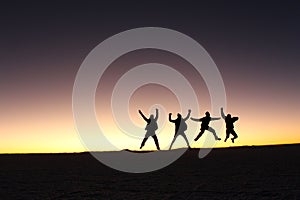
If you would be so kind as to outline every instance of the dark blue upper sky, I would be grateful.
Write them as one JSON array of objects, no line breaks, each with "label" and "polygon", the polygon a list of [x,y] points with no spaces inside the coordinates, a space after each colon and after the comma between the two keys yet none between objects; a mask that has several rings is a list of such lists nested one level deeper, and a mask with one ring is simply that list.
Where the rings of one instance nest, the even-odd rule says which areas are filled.
[{"label": "dark blue upper sky", "polygon": [[[222,70],[222,65],[228,65],[230,73],[238,73],[245,70],[253,71],[253,66],[259,73],[265,74],[260,65],[255,65],[256,62],[265,63],[265,68],[272,68],[272,73],[280,75],[284,72],[289,73],[288,79],[298,73],[299,56],[300,14],[300,5],[295,1],[270,1],[266,2],[226,1],[215,1],[193,4],[186,2],[181,3],[152,1],[141,2],[127,1],[115,2],[109,1],[103,2],[92,1],[76,3],[72,1],[58,2],[31,2],[2,3],[0,16],[1,28],[0,42],[1,58],[1,67],[2,73],[1,80],[11,79],[11,76],[22,76],[23,72],[32,74],[32,70],[37,73],[41,70],[56,73],[58,69],[51,69],[48,65],[66,64],[62,72],[70,73],[77,70],[82,60],[91,49],[106,38],[121,31],[133,28],[147,26],[156,26],[174,29],[182,32],[192,37],[205,47]],[[245,66],[241,67],[243,63],[251,64],[251,69]],[[270,74],[267,69],[265,71]]]}]

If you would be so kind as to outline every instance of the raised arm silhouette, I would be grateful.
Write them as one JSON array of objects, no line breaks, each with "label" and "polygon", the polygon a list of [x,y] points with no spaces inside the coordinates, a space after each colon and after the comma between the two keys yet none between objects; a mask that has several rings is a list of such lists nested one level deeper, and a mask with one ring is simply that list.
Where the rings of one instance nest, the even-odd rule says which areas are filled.
[{"label": "raised arm silhouette", "polygon": [[172,113],[169,113],[169,121],[173,123],[175,123],[175,134],[170,146],[169,150],[171,150],[172,146],[174,143],[177,137],[180,135],[183,137],[187,144],[188,148],[191,148],[189,144],[188,140],[185,134],[185,132],[187,129],[187,125],[185,121],[189,119],[191,111],[192,110],[188,110],[188,113],[186,117],[184,118],[182,118],[181,114],[178,113],[177,116],[177,118],[173,120],[171,117],[172,115]]},{"label": "raised arm silhouette", "polygon": [[145,126],[146,133],[144,138],[141,144],[140,149],[144,146],[146,141],[147,141],[148,137],[150,136],[154,139],[157,149],[160,150],[159,143],[156,135],[155,132],[158,128],[157,124],[158,116],[158,109],[156,109],[156,116],[150,115],[150,118],[148,118],[143,114],[141,110],[139,110],[139,112],[142,117],[147,123],[146,128]]},{"label": "raised arm silhouette", "polygon": [[213,134],[215,138],[215,140],[220,140],[222,139],[218,137],[215,131],[212,127],[209,126],[210,121],[218,120],[222,118],[213,118],[211,117],[209,112],[206,112],[205,115],[206,116],[198,119],[196,118],[191,118],[191,120],[198,122],[202,122],[201,125],[200,131],[196,138],[194,140],[196,141],[202,136],[205,131],[206,130],[207,130]]},{"label": "raised arm silhouette", "polygon": [[231,139],[234,144],[234,140],[238,137],[234,129],[234,122],[235,122],[240,118],[236,117],[232,117],[231,114],[227,114],[227,116],[225,116],[223,109],[222,107],[221,109],[221,115],[224,120],[225,120],[226,126],[226,137],[224,141],[225,142],[226,142],[230,135],[231,134],[233,135],[233,139],[232,137]]}]

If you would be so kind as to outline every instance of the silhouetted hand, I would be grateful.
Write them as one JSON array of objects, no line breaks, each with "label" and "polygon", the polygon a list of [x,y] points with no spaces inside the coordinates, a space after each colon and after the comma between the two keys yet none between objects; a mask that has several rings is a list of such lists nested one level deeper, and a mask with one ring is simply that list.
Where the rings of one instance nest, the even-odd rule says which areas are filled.
[{"label": "silhouetted hand", "polygon": [[191,113],[191,109],[190,110],[189,108],[188,113]]},{"label": "silhouetted hand", "polygon": [[173,115],[171,114],[173,113],[169,113],[169,116]]},{"label": "silhouetted hand", "polygon": [[157,113],[158,111],[158,109],[156,108]]},{"label": "silhouetted hand", "polygon": [[142,111],[140,110],[137,111],[140,113],[142,113]]}]

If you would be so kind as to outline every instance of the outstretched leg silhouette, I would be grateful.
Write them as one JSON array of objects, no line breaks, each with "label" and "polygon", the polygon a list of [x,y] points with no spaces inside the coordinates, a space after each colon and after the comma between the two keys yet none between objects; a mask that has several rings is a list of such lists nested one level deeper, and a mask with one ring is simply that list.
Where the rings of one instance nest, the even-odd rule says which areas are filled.
[{"label": "outstretched leg silhouette", "polygon": [[194,140],[195,141],[196,141],[203,135],[204,131],[205,130],[201,130],[200,132]]},{"label": "outstretched leg silhouette", "polygon": [[146,141],[147,141],[148,137],[145,137],[142,142],[140,148],[140,149],[144,146]]},{"label": "outstretched leg silhouette", "polygon": [[152,136],[155,142],[157,149],[160,150],[160,149],[157,137],[158,136],[154,135]]},{"label": "outstretched leg silhouette", "polygon": [[238,137],[235,131],[233,130],[232,129],[231,134],[235,137],[231,138],[231,139],[234,144],[234,141],[237,137],[238,139]]},{"label": "outstretched leg silhouette", "polygon": [[226,142],[230,135],[231,134],[233,135],[233,139],[232,137],[231,139],[234,144],[234,141],[237,137],[238,139],[238,137],[235,131],[233,130],[226,130],[226,137],[224,141]]},{"label": "outstretched leg silhouette", "polygon": [[[222,139],[218,137],[214,129],[210,127],[207,129],[207,130],[213,134],[215,138],[215,140],[220,140]],[[196,141],[202,136],[205,131],[206,130],[201,130],[200,132],[194,140],[195,141]]]},{"label": "outstretched leg silhouette", "polygon": [[191,148],[189,144],[188,140],[185,134],[182,134],[182,136],[186,142],[189,149],[190,148]]},{"label": "outstretched leg silhouette", "polygon": [[175,135],[171,143],[169,150],[171,150],[172,147],[175,141],[178,136],[179,135]]},{"label": "outstretched leg silhouette", "polygon": [[169,150],[171,150],[172,147],[177,137],[180,135],[183,137],[187,144],[188,148],[191,148],[187,138],[185,134],[179,134],[175,135],[171,143]]},{"label": "outstretched leg silhouette", "polygon": [[227,128],[226,133],[226,137],[224,141],[225,143],[229,137],[230,133],[230,132]]},{"label": "outstretched leg silhouette", "polygon": [[214,129],[210,127],[208,129],[209,133],[210,132],[214,135],[215,139],[216,140],[220,140],[222,139],[218,137]]}]

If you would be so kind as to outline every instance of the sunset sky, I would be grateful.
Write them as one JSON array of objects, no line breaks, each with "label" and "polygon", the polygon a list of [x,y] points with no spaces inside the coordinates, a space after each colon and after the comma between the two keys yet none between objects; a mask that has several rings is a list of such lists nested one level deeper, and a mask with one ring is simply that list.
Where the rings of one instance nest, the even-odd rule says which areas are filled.
[{"label": "sunset sky", "polygon": [[[300,81],[300,23],[299,4],[284,1],[263,3],[259,2],[219,1],[194,5],[183,2],[182,4],[155,2],[139,3],[129,2],[93,3],[83,2],[79,3],[69,2],[46,3],[26,2],[5,4],[0,7],[0,20],[1,24],[0,45],[0,153],[74,152],[87,151],[82,143],[74,122],[72,108],[72,92],[76,74],[85,58],[93,48],[110,36],[129,29],[141,27],[163,27],[181,32],[193,38],[203,46],[215,62],[222,76],[226,92],[227,112],[241,119],[234,124],[239,137],[234,144],[228,141],[224,143],[225,131],[224,127],[218,134],[223,138],[215,147],[300,143],[300,95],[299,91]],[[180,109],[176,96],[167,88],[155,84],[145,85],[136,90],[130,99],[128,108],[133,124],[140,128],[140,132],[133,134],[139,137],[126,140],[118,133],[112,117],[110,105],[110,96],[114,85],[125,72],[135,66],[155,62],[170,66],[185,76],[195,90],[199,103],[200,113],[192,112],[192,117],[202,117],[206,111],[210,111],[210,97],[206,86],[201,77],[195,74],[188,62],[169,52],[149,49],[131,52],[114,61],[100,80],[95,98],[98,120],[105,124],[106,134],[122,149],[138,149],[145,132],[145,123],[136,111],[141,108],[147,116],[155,112],[148,113],[153,104],[161,104],[159,122],[162,127],[158,130],[158,138],[164,148],[168,148],[174,134],[174,125],[167,122],[167,116],[170,111],[174,118]],[[188,121],[189,127],[195,127],[196,131],[187,130],[186,134],[191,142],[199,130],[200,124]],[[212,137],[211,133],[206,133],[197,143],[193,143],[192,147],[201,147],[206,137]],[[146,144],[145,149],[156,149],[152,138]],[[179,138],[174,147],[186,146],[183,139]],[[100,144],[94,150],[110,150]],[[184,117],[188,110],[182,110]],[[214,121],[210,124],[214,128]]]}]

